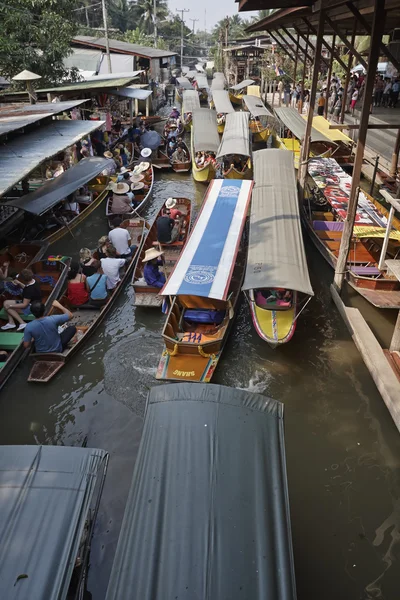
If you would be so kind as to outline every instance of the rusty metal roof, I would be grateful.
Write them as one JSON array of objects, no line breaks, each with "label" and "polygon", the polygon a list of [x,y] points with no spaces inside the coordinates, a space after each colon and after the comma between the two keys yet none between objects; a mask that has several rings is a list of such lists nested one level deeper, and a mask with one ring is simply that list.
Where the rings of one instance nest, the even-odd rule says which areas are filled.
[{"label": "rusty metal roof", "polygon": [[38,103],[34,105],[28,104],[24,105],[18,104],[9,104],[0,106],[0,136],[5,135],[12,132],[26,127],[31,124],[71,109],[87,101],[88,100],[75,100],[73,101],[50,103]]}]

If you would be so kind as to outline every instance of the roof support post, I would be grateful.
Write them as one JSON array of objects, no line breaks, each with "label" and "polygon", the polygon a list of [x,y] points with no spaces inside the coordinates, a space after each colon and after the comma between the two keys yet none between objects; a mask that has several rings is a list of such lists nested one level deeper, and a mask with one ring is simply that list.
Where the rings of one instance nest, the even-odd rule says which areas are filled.
[{"label": "roof support post", "polygon": [[400,352],[400,311],[399,311],[396,322],[395,327],[392,338],[389,350],[391,351],[389,352],[396,352],[394,351]]},{"label": "roof support post", "polygon": [[304,90],[304,86],[306,74],[307,64],[307,52],[309,41],[309,35],[308,32],[305,41],[304,57],[303,70],[302,77],[300,94],[300,98],[298,106],[298,110],[301,115],[302,113],[303,104]]},{"label": "roof support post", "polygon": [[[296,44],[296,50],[298,49],[299,41],[299,36],[298,34],[297,43],[296,40],[286,28],[283,27],[281,28],[287,37],[295,44]],[[313,60],[311,56],[307,53],[307,57],[310,62],[314,61]]]},{"label": "roof support post", "polygon": [[[348,90],[350,79],[353,60],[353,53],[349,50],[348,59],[348,63],[345,82],[340,117],[340,123],[344,123],[344,118],[347,102]],[[351,45],[354,47],[356,33],[357,27],[357,22],[355,19],[353,26],[351,41]]]},{"label": "roof support post", "polygon": [[299,36],[297,36],[296,51],[295,56],[294,75],[293,74],[294,83],[296,83],[297,74],[297,70],[299,54]]},{"label": "roof support post", "polygon": [[[329,53],[333,53],[335,59],[337,60],[344,70],[346,70],[347,66],[342,60],[339,54],[335,51],[334,47],[331,47],[329,43],[324,39],[323,44],[327,49]],[[317,35],[317,31],[309,21],[307,18],[303,17],[303,21],[308,27],[310,31],[313,35]]]},{"label": "roof support post", "polygon": [[384,32],[385,14],[385,0],[374,0],[374,14],[368,63],[368,68],[359,128],[359,132],[354,164],[352,179],[352,183],[348,205],[348,209],[343,231],[335,272],[334,285],[339,292],[342,287],[345,275],[348,254],[352,236],[357,207],[359,185],[367,133],[370,108],[374,83],[380,50],[380,41]]},{"label": "roof support post", "polygon": [[397,135],[394,150],[392,156],[392,158],[390,170],[390,176],[393,177],[397,177],[398,164],[400,148],[400,128],[397,133]]},{"label": "roof support post", "polygon": [[325,14],[323,10],[321,10],[319,15],[317,35],[316,46],[314,61],[312,81],[310,95],[308,116],[307,121],[304,138],[301,145],[301,151],[299,169],[298,171],[299,177],[301,200],[303,196],[307,172],[308,161],[310,146],[310,140],[316,95],[319,72],[324,29],[324,22]]},{"label": "roof support post", "polygon": [[[277,30],[276,31],[275,29],[273,34],[272,31],[269,31],[270,36],[271,36],[285,53],[293,62],[295,60],[293,56],[284,45],[287,42],[282,37]],[[278,34],[283,42],[283,43],[277,38]]]},{"label": "roof support post", "polygon": [[358,60],[367,71],[368,65],[364,60],[361,54],[354,48],[354,44],[350,44],[348,40],[346,35],[339,30],[339,29],[327,14],[325,19],[332,29],[336,34],[342,41],[343,43],[348,49],[351,52],[356,56]]},{"label": "roof support post", "polygon": [[[331,84],[331,79],[332,75],[333,65],[334,56],[332,52],[331,51],[330,56],[327,84],[326,99],[324,109],[324,116],[327,120],[328,110],[329,96]],[[332,46],[334,49],[336,41],[336,36],[334,33],[332,41]]]}]

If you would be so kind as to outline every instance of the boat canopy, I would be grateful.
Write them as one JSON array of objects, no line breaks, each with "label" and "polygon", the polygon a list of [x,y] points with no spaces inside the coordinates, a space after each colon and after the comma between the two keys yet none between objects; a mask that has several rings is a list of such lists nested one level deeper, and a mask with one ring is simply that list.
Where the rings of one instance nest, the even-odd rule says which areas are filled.
[{"label": "boat canopy", "polygon": [[229,93],[225,90],[222,89],[218,90],[213,90],[213,100],[217,114],[218,113],[226,114],[236,112],[229,98]]},{"label": "boat canopy", "polygon": [[242,90],[250,85],[254,84],[254,80],[245,80],[241,82],[229,88],[235,91],[239,91]]},{"label": "boat canopy", "polygon": [[189,80],[188,81],[187,77],[177,77],[177,79],[179,86],[180,87],[184,89],[191,90],[193,89],[193,87]]},{"label": "boat canopy", "polygon": [[200,109],[200,105],[199,94],[196,90],[192,89],[183,91],[182,109],[183,114],[190,112],[192,112],[197,109]]},{"label": "boat canopy", "polygon": [[233,154],[250,157],[251,152],[250,141],[249,118],[249,112],[233,112],[228,114],[227,113],[223,136],[217,154],[217,158]]},{"label": "boat canopy", "polygon": [[220,79],[224,80],[225,83],[226,81],[226,79],[224,73],[220,72],[215,72],[213,76],[214,79]]},{"label": "boat canopy", "polygon": [[161,293],[166,296],[185,295],[190,295],[222,300],[226,300],[235,262],[251,196],[252,181],[238,180],[212,180],[207,191],[203,204],[195,225],[173,271]]},{"label": "boat canopy", "polygon": [[[336,142],[341,141],[347,144],[353,144],[354,142],[353,140],[338,129],[329,129],[330,123],[322,116],[315,116],[313,119],[313,127],[329,138],[332,142]],[[303,117],[305,119],[307,118],[304,114]]]},{"label": "boat canopy", "polygon": [[224,90],[225,88],[225,84],[222,78],[216,78],[212,80],[211,85],[211,89],[213,92],[213,93],[217,90]]},{"label": "boat canopy", "polygon": [[209,86],[207,78],[204,74],[198,73],[197,73],[195,77],[196,82],[199,89],[209,89]]},{"label": "boat canopy", "polygon": [[12,206],[38,216],[43,214],[69,195],[74,192],[94,178],[110,164],[114,161],[101,157],[89,157],[83,159],[78,163],[67,170],[59,176],[45,183],[40,187],[34,191],[18,198],[2,203],[8,206]]},{"label": "boat canopy", "polygon": [[[306,122],[298,112],[297,110],[291,107],[281,107],[274,109],[276,115],[282,122],[300,142],[304,137],[306,128]],[[311,133],[311,142],[323,142],[331,145],[334,144],[329,138],[312,126]]]},{"label": "boat canopy", "polygon": [[216,112],[206,108],[201,108],[192,111],[193,115],[193,144],[195,152],[202,151],[206,151],[217,152],[220,142],[217,126],[216,117]]},{"label": "boat canopy", "polygon": [[285,455],[283,404],[262,395],[211,384],[180,383],[158,386],[151,390],[148,399],[143,432],[105,600],[169,600],[174,598],[248,600],[295,600],[296,593]]},{"label": "boat canopy", "polygon": [[244,95],[242,100],[250,113],[254,117],[259,117],[264,116],[273,117],[273,114],[267,109],[262,101],[259,97],[252,95]]},{"label": "boat canopy", "polygon": [[297,291],[312,296],[313,292],[310,281],[302,234],[294,164],[292,153],[279,149],[266,149],[253,152],[253,158],[255,185],[252,197],[248,254],[243,290],[270,288],[282,288]]},{"label": "boat canopy", "polygon": [[0,530],[2,534],[0,572],[0,597],[9,600],[27,600],[34,599],[58,600],[66,598],[89,511],[93,506],[95,488],[97,498],[102,488],[95,484],[99,478],[104,478],[108,454],[103,450],[75,447],[53,446],[17,446],[0,446]]},{"label": "boat canopy", "polygon": [[190,70],[186,73],[186,77],[190,79],[192,79],[196,78],[197,74],[197,71],[191,70]]}]

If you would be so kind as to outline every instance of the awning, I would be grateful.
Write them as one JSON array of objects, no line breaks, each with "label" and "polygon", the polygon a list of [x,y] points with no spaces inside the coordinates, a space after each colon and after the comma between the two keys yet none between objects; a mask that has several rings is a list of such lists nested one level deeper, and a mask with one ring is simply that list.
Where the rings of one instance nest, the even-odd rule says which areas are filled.
[{"label": "awning", "polygon": [[312,296],[313,292],[310,281],[302,234],[295,172],[292,154],[284,150],[272,149],[265,149],[254,152],[253,157],[255,186],[253,192],[250,219],[250,233],[246,273],[242,290],[263,288],[282,288],[297,291]]},{"label": "awning", "polygon": [[98,477],[102,476],[107,453],[102,450],[75,447],[53,446],[0,446],[0,530],[2,534],[0,570],[0,597],[9,600],[35,599],[58,600],[66,597],[89,509],[93,504],[93,497]]},{"label": "awning", "polygon": [[12,206],[35,215],[41,215],[94,178],[106,168],[112,161],[108,159],[100,157],[90,157],[83,159],[56,178],[45,183],[35,191],[13,200],[3,203],[8,206]]},{"label": "awning", "polygon": [[220,90],[224,90],[225,88],[225,82],[221,79],[223,78],[214,78],[211,83],[211,89],[213,92]]},{"label": "awning", "polygon": [[[338,129],[329,129],[330,123],[322,116],[314,116],[313,119],[313,127],[327,137],[333,142],[341,141],[349,144],[353,144],[354,142],[353,140]],[[303,114],[303,120],[308,118]]]},{"label": "awning", "polygon": [[53,122],[40,128],[36,131],[14,139],[0,148],[0,196],[30,174],[32,170],[46,160],[61,152],[104,124],[104,121],[63,120]]},{"label": "awning", "polygon": [[193,89],[193,87],[189,80],[185,77],[179,77],[175,78],[177,79],[179,86],[179,87],[184,89],[191,90]]},{"label": "awning", "polygon": [[209,89],[209,86],[208,81],[206,76],[202,74],[196,74],[195,79],[197,83],[198,89]]},{"label": "awning", "polygon": [[187,295],[206,297],[215,299],[226,300],[233,268],[235,262],[251,196],[252,181],[236,180],[212,180],[209,186],[199,215],[193,230],[173,271],[161,293],[166,296]]},{"label": "awning", "polygon": [[[274,108],[275,114],[282,122],[293,134],[297,139],[301,141],[305,135],[306,125],[305,121],[296,109],[289,107],[282,107],[278,108]],[[311,142],[321,142],[329,144],[334,143],[329,138],[312,126],[311,133]]]},{"label": "awning", "polygon": [[244,80],[242,82],[230,87],[231,90],[237,91],[241,90],[255,83],[254,80]]},{"label": "awning", "polygon": [[193,144],[195,152],[202,151],[210,151],[216,153],[220,144],[220,140],[217,128],[216,115],[215,111],[205,108],[201,108],[192,111],[192,119],[193,123],[192,128],[193,129],[192,133],[194,142]]},{"label": "awning", "polygon": [[265,106],[261,99],[255,96],[251,95],[244,95],[242,100],[246,106],[248,110],[253,117],[259,117],[264,116],[273,117],[273,115]]},{"label": "awning", "polygon": [[213,100],[215,107],[217,113],[227,114],[235,111],[235,110],[230,100],[228,91],[222,89],[213,91]]},{"label": "awning", "polygon": [[124,88],[111,90],[107,93],[111,94],[132,99],[145,100],[152,94],[152,90],[136,88],[124,87]]},{"label": "awning", "polygon": [[182,113],[184,114],[190,112],[192,112],[197,109],[200,109],[200,105],[199,94],[196,90],[183,90]]},{"label": "awning", "polygon": [[223,136],[217,154],[217,158],[234,154],[249,157],[251,153],[249,122],[249,112],[233,112],[228,114],[227,113]]},{"label": "awning", "polygon": [[265,396],[241,390],[210,384],[179,383],[154,387],[149,395],[142,437],[105,600],[171,600],[175,598],[191,600],[295,600],[296,593],[285,455],[283,404]]}]

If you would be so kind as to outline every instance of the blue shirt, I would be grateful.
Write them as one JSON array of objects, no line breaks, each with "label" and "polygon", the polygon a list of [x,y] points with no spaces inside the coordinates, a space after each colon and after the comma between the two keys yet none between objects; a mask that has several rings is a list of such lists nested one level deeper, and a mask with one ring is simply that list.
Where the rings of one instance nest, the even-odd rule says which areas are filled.
[{"label": "blue shirt", "polygon": [[40,353],[51,352],[62,352],[61,338],[58,332],[58,326],[64,324],[69,320],[69,316],[65,314],[55,315],[35,320],[28,323],[24,330],[24,342],[30,342],[34,340],[36,352]]},{"label": "blue shirt", "polygon": [[165,277],[163,273],[159,271],[159,265],[163,264],[159,260],[157,265],[146,262],[144,269],[144,278],[147,284],[148,285],[153,287],[162,288],[166,282]]},{"label": "blue shirt", "polygon": [[[107,298],[107,289],[106,285],[107,281],[107,275],[102,274],[99,280],[99,275],[100,274],[96,273],[87,278],[87,282],[91,290],[90,294],[90,298],[94,300],[102,300]],[[99,282],[96,284],[97,280]]]}]

